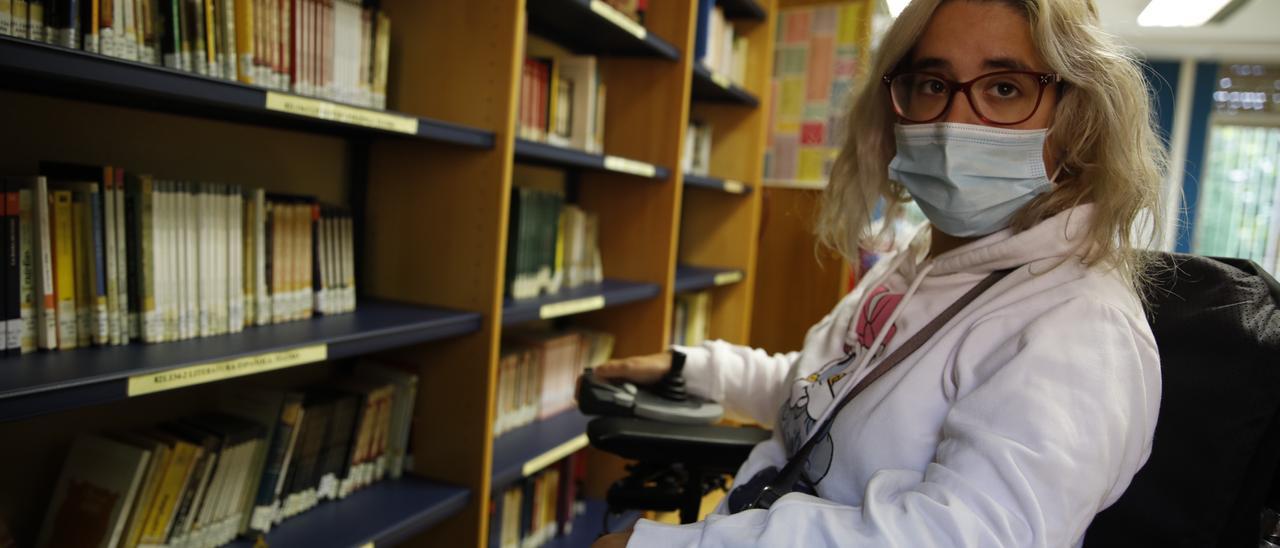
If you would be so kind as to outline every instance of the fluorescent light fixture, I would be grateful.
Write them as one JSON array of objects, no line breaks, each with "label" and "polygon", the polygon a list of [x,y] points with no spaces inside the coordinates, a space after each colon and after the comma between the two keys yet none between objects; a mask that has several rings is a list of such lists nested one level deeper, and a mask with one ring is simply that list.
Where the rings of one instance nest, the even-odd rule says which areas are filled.
[{"label": "fluorescent light fixture", "polygon": [[910,2],[912,0],[887,0],[888,9],[892,17],[896,18]]},{"label": "fluorescent light fixture", "polygon": [[1138,25],[1146,27],[1193,27],[1203,25],[1211,20],[1233,0],[1152,0],[1140,14],[1137,19]]}]

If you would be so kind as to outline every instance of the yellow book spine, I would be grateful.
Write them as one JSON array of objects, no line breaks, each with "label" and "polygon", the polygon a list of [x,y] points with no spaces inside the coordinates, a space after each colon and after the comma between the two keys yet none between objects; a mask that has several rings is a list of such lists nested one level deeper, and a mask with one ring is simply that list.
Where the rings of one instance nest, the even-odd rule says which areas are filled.
[{"label": "yellow book spine", "polygon": [[78,339],[76,314],[77,310],[76,290],[73,209],[72,204],[72,195],[70,191],[50,191],[53,214],[53,241],[54,247],[58,334],[59,349],[76,348]]},{"label": "yellow book spine", "polygon": [[174,445],[172,459],[154,501],[152,510],[147,517],[141,540],[143,544],[161,544],[165,542],[170,522],[173,518],[175,507],[200,452],[201,448],[185,442],[178,442]]},{"label": "yellow book spine", "polygon": [[254,0],[235,0],[235,20],[236,36],[235,52],[236,56],[237,77],[241,82],[249,84],[255,83],[253,76],[253,63],[255,52],[254,44],[255,40],[254,14],[253,10]]},{"label": "yellow book spine", "polygon": [[214,0],[204,0],[203,4],[205,12],[205,30],[204,35],[206,43],[205,48],[206,59],[211,74],[216,74],[218,45],[216,38],[218,31],[217,24],[215,18]]},{"label": "yellow book spine", "polygon": [[147,477],[141,494],[130,518],[124,546],[130,548],[137,546],[141,540],[146,520],[156,506],[157,499],[156,494],[161,488],[170,466],[173,452],[168,448],[162,445],[159,454],[153,456],[158,462],[153,473]]}]

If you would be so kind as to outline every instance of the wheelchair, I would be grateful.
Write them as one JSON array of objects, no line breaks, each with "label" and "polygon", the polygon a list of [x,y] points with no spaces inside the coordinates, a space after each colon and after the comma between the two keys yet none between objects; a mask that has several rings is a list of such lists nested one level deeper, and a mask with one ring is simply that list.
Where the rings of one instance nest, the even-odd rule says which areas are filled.
[{"label": "wheelchair", "polygon": [[[1280,283],[1251,261],[1162,253],[1155,258],[1147,310],[1162,360],[1163,393],[1151,456],[1119,500],[1096,516],[1085,535],[1085,548],[1160,546],[1280,547],[1280,360]],[[592,446],[631,461],[627,476],[613,483],[606,496],[610,512],[633,510],[678,511],[683,524],[696,521],[703,496],[722,488],[756,445],[771,435],[760,428],[680,424],[631,417],[601,416],[588,423],[588,438]],[[683,385],[677,370],[653,389],[673,400],[683,399]]]}]

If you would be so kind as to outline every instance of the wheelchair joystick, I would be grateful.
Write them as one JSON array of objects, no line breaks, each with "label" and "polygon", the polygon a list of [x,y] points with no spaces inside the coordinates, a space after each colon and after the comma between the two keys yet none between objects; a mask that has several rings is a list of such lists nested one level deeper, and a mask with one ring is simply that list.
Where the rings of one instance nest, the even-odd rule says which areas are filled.
[{"label": "wheelchair joystick", "polygon": [[682,375],[683,365],[683,361],[673,361],[671,368],[668,371],[651,389],[655,394],[666,400],[677,402],[683,402],[688,400],[688,395],[686,390],[685,381]]},{"label": "wheelchair joystick", "polygon": [[674,360],[672,367],[665,376],[653,385],[639,387],[631,383],[614,384],[598,380],[589,369],[579,379],[578,396],[579,407],[584,414],[620,417],[632,417],[677,424],[710,424],[719,420],[724,412],[720,404],[688,394],[682,373],[683,363]]}]

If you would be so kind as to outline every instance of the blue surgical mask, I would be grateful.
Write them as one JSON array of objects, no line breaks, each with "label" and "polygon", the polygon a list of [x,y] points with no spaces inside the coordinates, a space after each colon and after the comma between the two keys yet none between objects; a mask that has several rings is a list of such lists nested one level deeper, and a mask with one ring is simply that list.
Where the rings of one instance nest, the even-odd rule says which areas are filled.
[{"label": "blue surgical mask", "polygon": [[897,154],[889,165],[889,178],[904,186],[934,226],[947,234],[958,237],[984,236],[1006,228],[1016,211],[1053,186],[1045,171],[1043,151],[1047,130],[1019,130],[958,123],[933,123],[914,125],[897,125],[895,129]]}]

